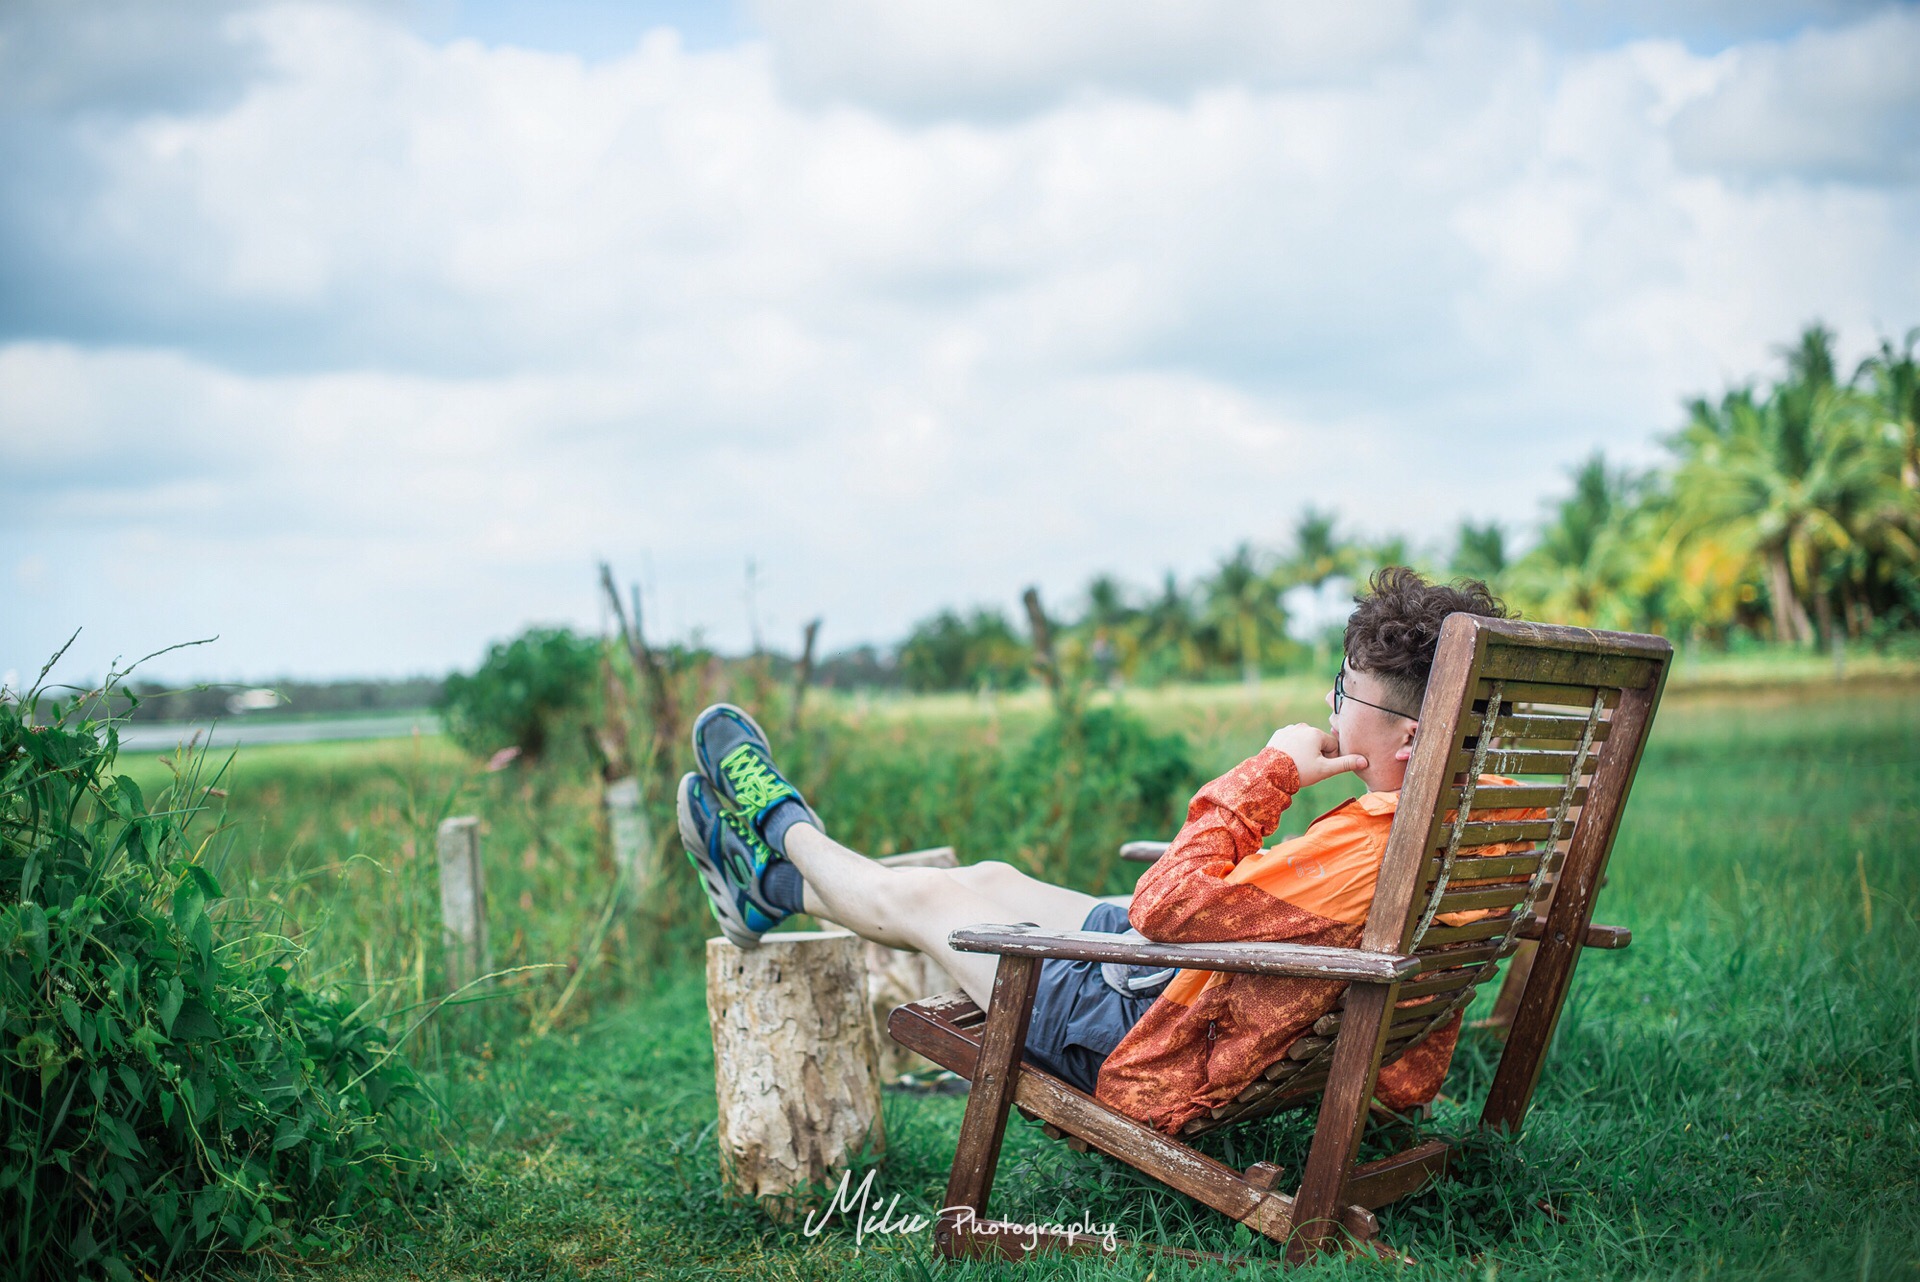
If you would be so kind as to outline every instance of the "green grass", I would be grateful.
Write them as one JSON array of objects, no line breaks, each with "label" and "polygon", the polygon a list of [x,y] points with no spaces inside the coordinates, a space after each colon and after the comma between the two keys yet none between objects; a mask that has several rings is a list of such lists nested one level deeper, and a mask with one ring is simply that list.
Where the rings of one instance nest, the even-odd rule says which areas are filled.
[{"label": "green grass", "polygon": [[[1920,1270],[1920,743],[1920,688],[1885,681],[1869,687],[1808,684],[1777,692],[1671,695],[1636,786],[1598,915],[1635,931],[1631,950],[1586,955],[1524,1135],[1511,1144],[1470,1136],[1498,1047],[1469,1034],[1430,1128],[1470,1137],[1458,1178],[1382,1213],[1385,1238],[1420,1261],[1414,1270],[1336,1261],[1318,1271],[1404,1277],[1914,1277]],[[715,1146],[712,1070],[700,979],[689,954],[641,965],[629,942],[607,947],[606,975],[557,1034],[533,1040],[523,1030],[553,989],[529,987],[421,1050],[449,1108],[449,1139],[463,1182],[407,1236],[377,1241],[311,1275],[332,1279],[1000,1276],[991,1267],[947,1268],[929,1260],[926,1237],[855,1240],[844,1224],[811,1238],[722,1192]],[[564,959],[582,944],[595,836],[583,794],[476,775],[439,745],[430,742],[258,750],[237,764],[234,859],[252,865],[263,888],[300,873],[305,907],[328,912],[323,946],[344,981],[433,989],[436,962],[417,941],[430,909],[430,828],[448,795],[487,814],[501,876],[493,922],[513,961]],[[996,1184],[995,1209],[1016,1218],[1116,1220],[1124,1233],[1215,1251],[1246,1248],[1224,1219],[1140,1181],[1099,1155],[1076,1155],[1016,1125]],[[1271,703],[1249,705],[1240,689],[1127,696],[1154,723],[1193,735],[1195,759],[1212,770],[1257,747],[1274,721],[1307,714],[1316,690],[1273,683]],[[938,1205],[962,1100],[890,1093],[878,1187],[921,1212]],[[846,713],[870,734],[890,725],[944,739],[1018,738],[1018,707],[934,701]],[[1300,1167],[1307,1135],[1297,1116],[1214,1140],[1221,1157]],[[1159,1278],[1226,1274],[1143,1258],[1034,1265],[1029,1277]],[[348,963],[355,950],[375,955],[370,982]],[[1290,819],[1303,820],[1333,801],[1307,796]],[[239,1273],[275,1277],[282,1266],[257,1260]]]},{"label": "green grass", "polygon": [[[637,980],[651,988],[651,965],[662,953],[640,945],[663,923],[677,924],[669,954],[680,963],[694,954],[698,889],[677,875],[668,879],[662,896],[597,933],[615,879],[592,781],[558,774],[487,773],[440,736],[251,748],[232,758],[219,781],[231,798],[212,861],[228,889],[280,907],[309,951],[309,970],[381,1011],[416,1009],[443,990],[435,831],[440,820],[456,813],[482,816],[494,966],[513,973],[477,1008],[447,1012],[423,1025],[414,1050],[432,1064],[444,1048],[491,1036],[511,1037],[553,1014],[578,966],[589,967],[592,994],[619,995]],[[123,755],[120,768],[147,787],[169,777],[164,754]],[[664,848],[672,827],[656,824]]]}]

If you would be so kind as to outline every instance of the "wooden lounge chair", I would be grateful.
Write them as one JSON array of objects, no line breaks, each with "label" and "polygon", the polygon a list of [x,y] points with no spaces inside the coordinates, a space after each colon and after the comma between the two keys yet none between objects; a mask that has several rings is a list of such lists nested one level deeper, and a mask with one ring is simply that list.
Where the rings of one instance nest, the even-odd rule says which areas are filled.
[{"label": "wooden lounge chair", "polygon": [[[1483,1127],[1519,1129],[1582,947],[1624,948],[1627,931],[1591,924],[1594,899],[1670,664],[1671,646],[1659,637],[1546,626],[1456,613],[1443,629],[1414,748],[1361,943],[1355,950],[1253,942],[1158,945],[1095,933],[984,925],[953,933],[953,947],[1001,956],[987,1011],[957,991],[896,1008],[887,1027],[895,1040],[972,1082],[935,1244],[943,1256],[1021,1258],[1031,1250],[1100,1251],[1101,1238],[1065,1232],[1034,1234],[988,1216],[988,1201],[1010,1108],[1040,1119],[1049,1135],[1101,1151],[1286,1245],[1290,1260],[1357,1243],[1379,1248],[1373,1209],[1416,1191],[1444,1172],[1449,1145],[1429,1140],[1360,1166],[1355,1161],[1379,1069],[1453,1019],[1522,939],[1540,941],[1481,1119]],[[1239,1097],[1170,1136],[1125,1116],[1020,1059],[1042,960],[1053,957],[1348,981],[1341,1007],[1305,1033]],[[1301,1182],[1291,1195],[1275,1189],[1281,1170],[1265,1161],[1239,1171],[1199,1153],[1184,1141],[1204,1131],[1318,1100],[1318,1118]],[[1494,914],[1456,927],[1436,919],[1477,908]],[[1535,821],[1487,821],[1489,812],[1544,811]],[[1516,785],[1479,784],[1487,772],[1519,778]],[[1505,854],[1475,853],[1501,842]]]}]

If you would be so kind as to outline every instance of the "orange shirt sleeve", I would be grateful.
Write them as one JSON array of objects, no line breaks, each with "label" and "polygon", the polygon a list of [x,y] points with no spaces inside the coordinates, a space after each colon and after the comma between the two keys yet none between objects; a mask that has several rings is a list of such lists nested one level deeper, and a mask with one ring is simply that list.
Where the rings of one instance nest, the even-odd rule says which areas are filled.
[{"label": "orange shirt sleeve", "polygon": [[1263,889],[1229,879],[1239,862],[1260,851],[1261,843],[1274,831],[1299,788],[1298,772],[1290,756],[1269,747],[1202,788],[1190,804],[1185,825],[1164,854],[1140,876],[1129,911],[1132,926],[1154,942],[1212,942],[1277,937],[1262,933],[1275,925],[1271,898]]}]

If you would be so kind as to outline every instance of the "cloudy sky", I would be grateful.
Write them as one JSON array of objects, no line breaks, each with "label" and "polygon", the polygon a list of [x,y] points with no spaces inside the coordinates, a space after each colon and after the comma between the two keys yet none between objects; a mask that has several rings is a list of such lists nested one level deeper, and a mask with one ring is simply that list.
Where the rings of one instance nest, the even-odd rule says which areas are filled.
[{"label": "cloudy sky", "polygon": [[155,664],[157,675],[247,677],[444,672],[533,620],[596,626],[595,559],[643,581],[653,631],[745,646],[752,617],[777,646],[818,613],[829,648],[889,638],[942,604],[1013,603],[1029,581],[1063,603],[1099,570],[1142,583],[1203,568],[1241,539],[1277,544],[1307,502],[1335,509],[1350,529],[1440,543],[1463,515],[1496,516],[1524,532],[1571,465],[1599,446],[1623,462],[1652,460],[1684,397],[1758,374],[1806,321],[1825,320],[1851,355],[1920,321],[1920,10],[1906,4],[1270,2],[1247,0],[767,0],[739,5],[523,0],[269,4],[136,0],[0,0],[0,668],[30,672],[74,627],[85,627],[68,673],[213,632],[218,644]]}]

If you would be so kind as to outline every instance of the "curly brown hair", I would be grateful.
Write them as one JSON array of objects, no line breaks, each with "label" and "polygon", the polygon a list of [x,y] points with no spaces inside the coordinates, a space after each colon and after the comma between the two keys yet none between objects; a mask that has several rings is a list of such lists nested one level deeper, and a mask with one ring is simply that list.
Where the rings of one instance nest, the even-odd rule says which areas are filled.
[{"label": "curly brown hair", "polygon": [[1447,616],[1458,611],[1494,618],[1513,617],[1510,612],[1483,581],[1462,579],[1450,584],[1430,583],[1405,565],[1379,569],[1369,580],[1369,595],[1356,598],[1357,607],[1347,622],[1344,639],[1346,661],[1353,670],[1370,673],[1380,678],[1397,707],[1419,710],[1428,683],[1442,625]]}]

